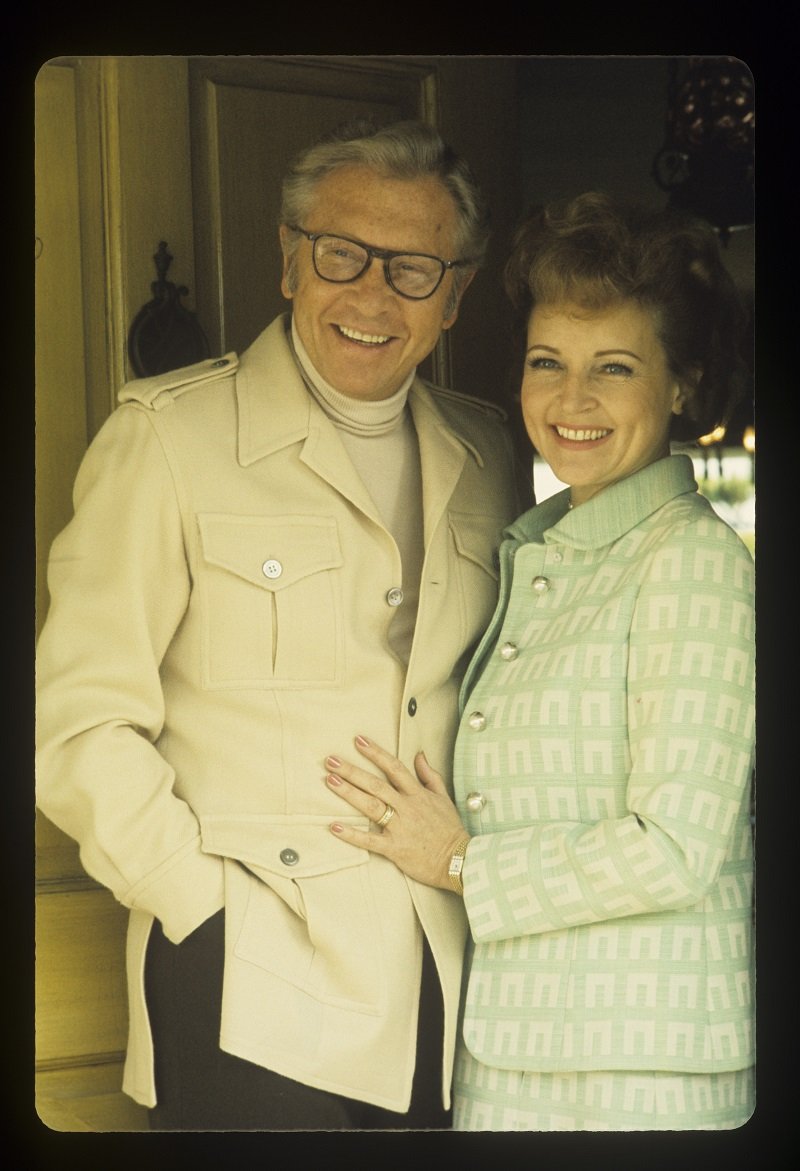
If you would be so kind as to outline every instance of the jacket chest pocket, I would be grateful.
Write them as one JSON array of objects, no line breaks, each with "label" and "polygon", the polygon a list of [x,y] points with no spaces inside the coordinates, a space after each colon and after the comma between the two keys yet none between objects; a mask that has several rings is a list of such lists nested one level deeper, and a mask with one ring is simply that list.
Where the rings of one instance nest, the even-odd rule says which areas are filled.
[{"label": "jacket chest pocket", "polygon": [[501,518],[488,515],[460,513],[451,511],[448,516],[455,554],[455,579],[457,583],[465,646],[470,650],[489,622],[497,602],[499,572],[497,554],[504,522]]},{"label": "jacket chest pocket", "polygon": [[259,517],[204,514],[198,516],[202,558],[197,586],[202,610],[202,637],[205,684],[212,688],[330,685],[338,681],[342,670],[342,609],[338,571],[343,562],[335,518],[299,516]]}]

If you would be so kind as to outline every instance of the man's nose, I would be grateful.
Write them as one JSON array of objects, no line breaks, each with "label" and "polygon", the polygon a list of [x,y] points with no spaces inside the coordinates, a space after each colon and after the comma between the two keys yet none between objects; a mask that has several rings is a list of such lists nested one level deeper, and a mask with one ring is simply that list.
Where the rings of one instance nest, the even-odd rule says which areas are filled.
[{"label": "man's nose", "polygon": [[394,298],[399,297],[391,287],[386,277],[384,261],[376,257],[371,257],[370,262],[365,270],[355,281],[350,283],[350,288],[358,291],[359,299],[363,301],[375,300],[384,302],[388,298]]}]

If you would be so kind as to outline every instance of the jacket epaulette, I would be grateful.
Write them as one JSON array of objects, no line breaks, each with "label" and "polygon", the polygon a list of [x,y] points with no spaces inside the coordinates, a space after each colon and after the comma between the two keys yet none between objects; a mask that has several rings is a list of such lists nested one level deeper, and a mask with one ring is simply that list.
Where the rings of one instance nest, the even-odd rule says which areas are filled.
[{"label": "jacket epaulette", "polygon": [[153,410],[158,410],[179,395],[199,385],[220,377],[226,377],[236,372],[239,362],[238,354],[230,352],[222,357],[207,359],[197,363],[153,376],[130,380],[123,386],[118,395],[119,404],[134,400]]},{"label": "jacket epaulette", "polygon": [[508,418],[507,412],[501,407],[495,403],[427,382],[425,384],[437,400],[442,399],[462,407],[470,408],[482,414],[503,422],[507,422]]}]

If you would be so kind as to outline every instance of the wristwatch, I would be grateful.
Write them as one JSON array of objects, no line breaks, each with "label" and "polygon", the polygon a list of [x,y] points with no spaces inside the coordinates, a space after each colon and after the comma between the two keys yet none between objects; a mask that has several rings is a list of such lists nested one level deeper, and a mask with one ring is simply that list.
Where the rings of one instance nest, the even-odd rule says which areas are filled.
[{"label": "wristwatch", "polygon": [[451,857],[448,870],[448,877],[452,887],[459,895],[463,895],[464,891],[463,884],[461,876],[466,852],[468,846],[471,839],[466,837],[458,843]]}]

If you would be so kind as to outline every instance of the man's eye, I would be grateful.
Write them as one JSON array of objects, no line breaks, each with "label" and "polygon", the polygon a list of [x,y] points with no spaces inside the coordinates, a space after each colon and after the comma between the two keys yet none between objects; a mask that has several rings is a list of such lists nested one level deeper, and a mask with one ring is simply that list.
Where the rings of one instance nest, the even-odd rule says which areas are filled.
[{"label": "man's eye", "polygon": [[407,257],[394,258],[391,271],[393,275],[405,277],[418,278],[429,278],[436,270],[436,266],[432,263],[424,259],[417,260]]},{"label": "man's eye", "polygon": [[345,244],[339,244],[326,250],[325,255],[347,260],[359,258],[356,250]]}]

